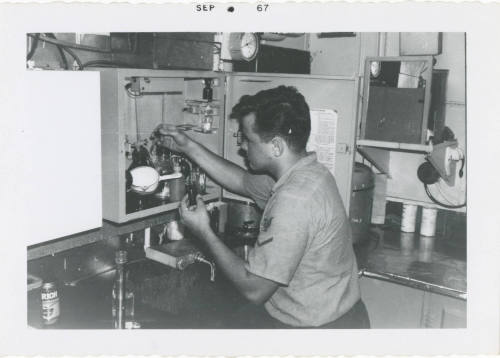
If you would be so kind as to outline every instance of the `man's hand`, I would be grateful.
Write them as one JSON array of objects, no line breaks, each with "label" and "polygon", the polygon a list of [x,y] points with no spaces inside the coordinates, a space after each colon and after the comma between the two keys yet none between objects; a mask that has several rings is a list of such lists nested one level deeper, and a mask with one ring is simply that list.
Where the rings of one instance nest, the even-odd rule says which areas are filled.
[{"label": "man's hand", "polygon": [[180,209],[181,220],[192,233],[198,238],[205,243],[212,255],[218,268],[234,283],[239,291],[249,300],[255,304],[261,304],[269,299],[279,287],[279,283],[253,274],[247,271],[245,267],[245,261],[239,257],[217,237],[210,227],[208,213],[200,195],[196,197],[197,203],[196,207],[188,208],[188,198],[186,195],[181,202]]},{"label": "man's hand", "polygon": [[197,205],[190,208],[188,206],[188,196],[186,195],[181,202],[179,210],[180,215],[182,223],[198,238],[204,242],[207,238],[207,232],[211,231],[210,222],[209,216],[205,205],[201,196],[199,195],[196,197]]},{"label": "man's hand", "polygon": [[163,136],[167,136],[173,139],[175,144],[175,148],[171,148],[172,146],[164,137],[161,144],[172,149],[180,151],[184,153],[186,152],[189,144],[191,140],[186,134],[175,125],[161,124],[154,131]]}]

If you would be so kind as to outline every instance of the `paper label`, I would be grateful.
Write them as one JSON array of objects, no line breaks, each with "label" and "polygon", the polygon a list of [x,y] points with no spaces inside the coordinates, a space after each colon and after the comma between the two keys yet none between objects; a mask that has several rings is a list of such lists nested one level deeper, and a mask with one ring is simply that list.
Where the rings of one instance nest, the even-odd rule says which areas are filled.
[{"label": "paper label", "polygon": [[333,176],[335,173],[336,147],[336,139],[338,115],[337,111],[330,109],[315,109],[310,110],[311,124],[311,132],[305,149],[309,152],[316,152],[318,161],[327,167]]}]

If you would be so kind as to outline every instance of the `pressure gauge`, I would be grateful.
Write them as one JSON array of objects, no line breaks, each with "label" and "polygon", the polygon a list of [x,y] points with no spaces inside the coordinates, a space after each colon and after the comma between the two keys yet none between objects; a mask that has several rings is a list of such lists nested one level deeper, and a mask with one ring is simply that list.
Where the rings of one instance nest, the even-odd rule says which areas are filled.
[{"label": "pressure gauge", "polygon": [[229,41],[229,48],[232,60],[241,60],[250,61],[254,59],[257,55],[259,48],[259,40],[258,36],[254,33],[231,33]]},{"label": "pressure gauge", "polygon": [[372,77],[376,78],[380,75],[381,69],[381,63],[378,61],[372,61],[370,64],[370,72],[372,76]]}]

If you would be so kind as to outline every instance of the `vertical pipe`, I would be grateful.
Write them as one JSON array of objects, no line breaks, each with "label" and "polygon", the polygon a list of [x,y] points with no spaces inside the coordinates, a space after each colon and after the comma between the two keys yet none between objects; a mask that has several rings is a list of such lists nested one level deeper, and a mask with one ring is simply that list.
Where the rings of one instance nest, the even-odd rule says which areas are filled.
[{"label": "vertical pipe", "polygon": [[144,229],[144,248],[150,247],[151,246],[150,235],[150,231],[151,231],[150,227],[148,227]]}]

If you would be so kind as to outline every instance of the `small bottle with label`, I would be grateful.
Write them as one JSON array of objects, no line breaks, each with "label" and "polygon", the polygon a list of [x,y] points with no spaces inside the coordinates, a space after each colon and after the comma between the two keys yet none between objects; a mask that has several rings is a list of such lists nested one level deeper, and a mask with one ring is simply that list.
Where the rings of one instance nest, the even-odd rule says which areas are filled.
[{"label": "small bottle with label", "polygon": [[208,78],[206,79],[204,79],[204,83],[205,87],[203,89],[203,93],[202,98],[207,101],[209,102],[212,101],[213,95],[212,84],[212,80]]}]

